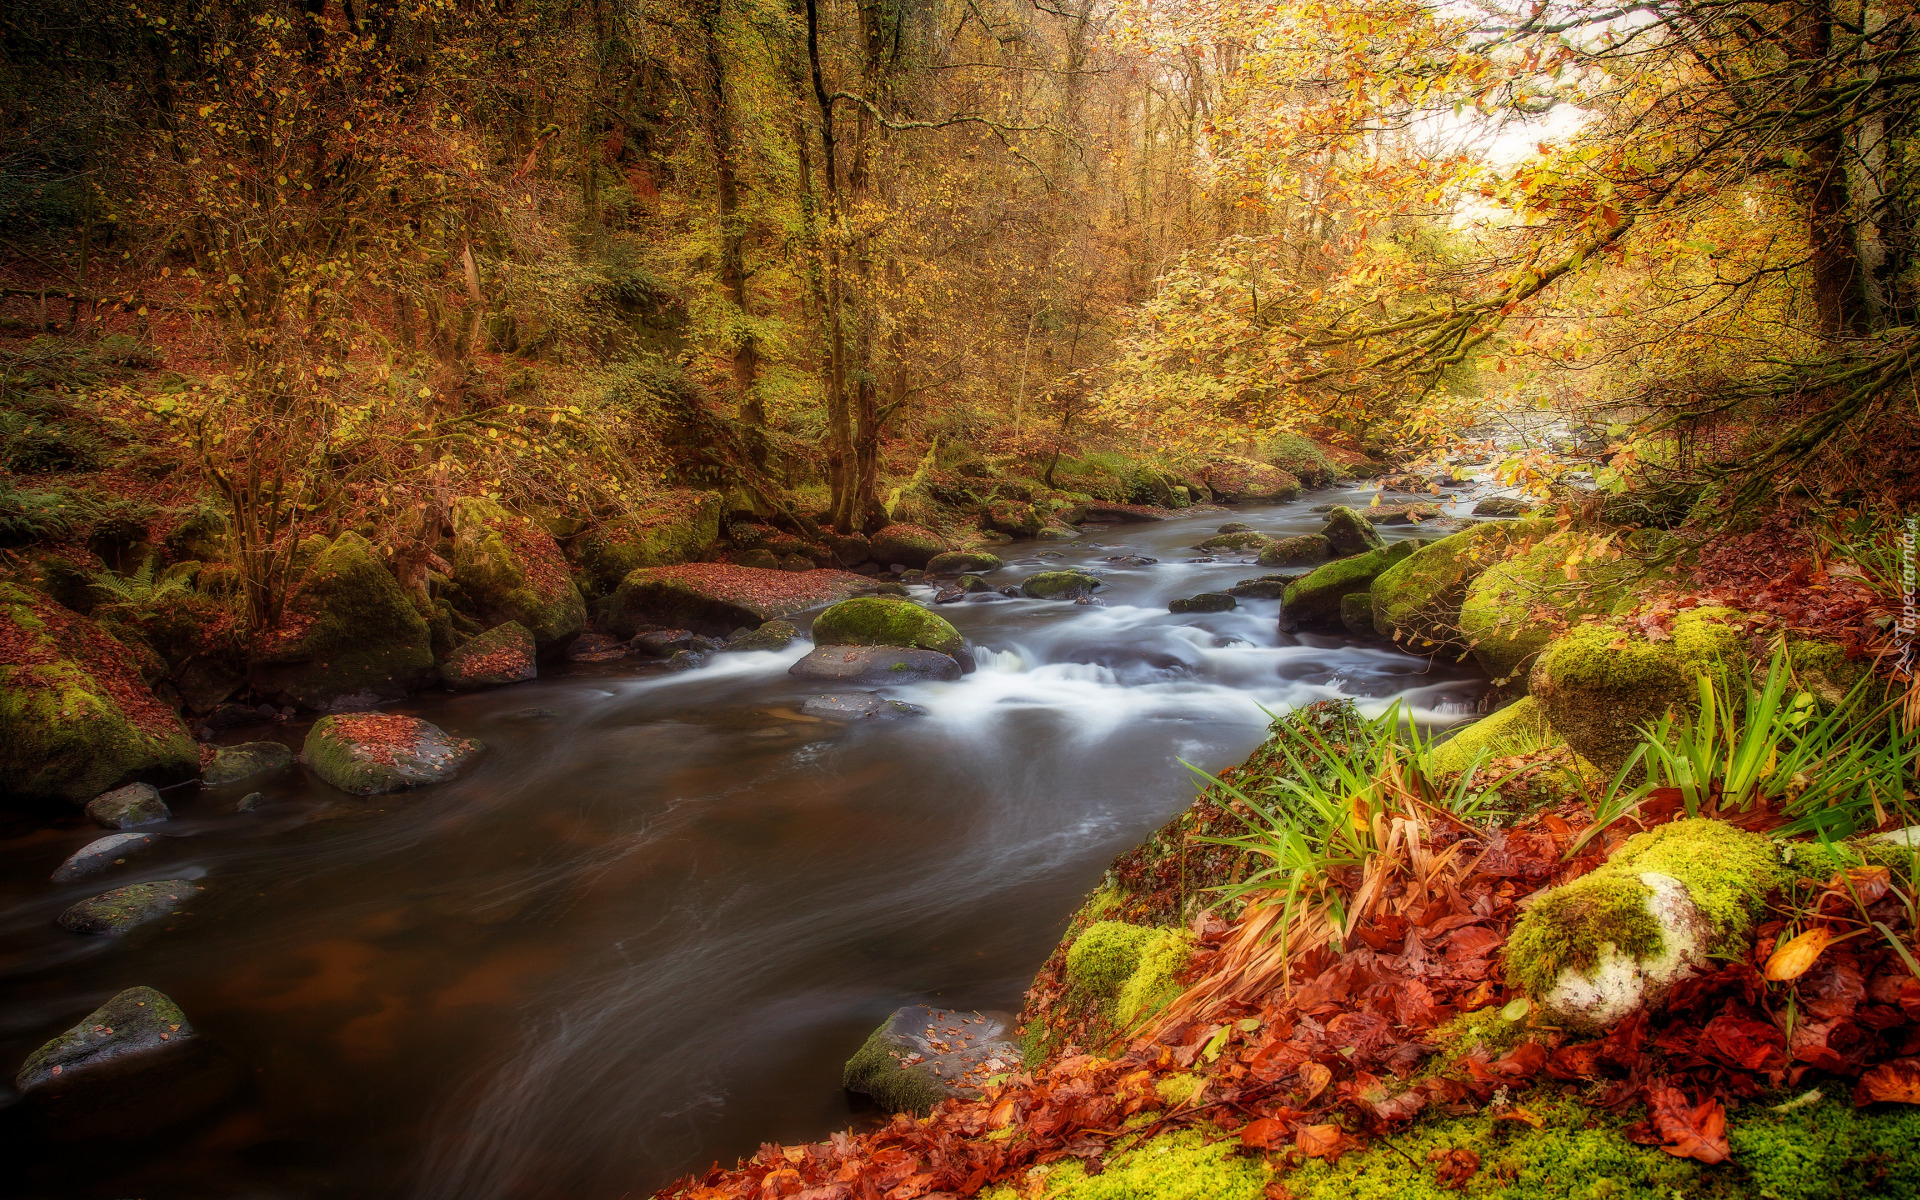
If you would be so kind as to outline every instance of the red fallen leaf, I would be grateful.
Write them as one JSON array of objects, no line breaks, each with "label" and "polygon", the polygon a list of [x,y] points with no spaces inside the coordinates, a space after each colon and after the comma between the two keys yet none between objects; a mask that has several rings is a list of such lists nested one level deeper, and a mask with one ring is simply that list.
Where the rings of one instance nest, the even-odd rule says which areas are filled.
[{"label": "red fallen leaf", "polygon": [[1850,955],[1841,956],[1837,953],[1817,963],[1813,971],[1799,981],[1798,990],[1805,1009],[1817,1019],[1828,1020],[1851,1015],[1868,994],[1858,964]]},{"label": "red fallen leaf", "polygon": [[1547,1062],[1547,1051],[1539,1042],[1521,1042],[1505,1055],[1490,1064],[1489,1068],[1494,1074],[1513,1079],[1529,1078],[1540,1070]]},{"label": "red fallen leaf", "polygon": [[1830,899],[1840,899],[1844,904],[1842,911],[1851,910],[1856,896],[1860,905],[1871,905],[1886,895],[1891,888],[1890,869],[1884,866],[1863,866],[1849,869],[1832,877],[1827,886]]},{"label": "red fallen leaf", "polygon": [[1428,1161],[1436,1164],[1436,1178],[1441,1185],[1457,1190],[1464,1190],[1467,1182],[1478,1170],[1481,1162],[1480,1157],[1473,1151],[1461,1148],[1438,1149],[1428,1152]]},{"label": "red fallen leaf", "polygon": [[1249,1123],[1241,1132],[1241,1142],[1244,1147],[1254,1150],[1271,1150],[1285,1143],[1291,1132],[1291,1122],[1267,1117],[1263,1117]]},{"label": "red fallen leaf", "polygon": [[1854,1089],[1854,1101],[1856,1105],[1872,1102],[1887,1102],[1907,1104],[1920,1104],[1920,1060],[1908,1058],[1894,1060],[1874,1066],[1862,1074]]},{"label": "red fallen leaf", "polygon": [[1678,1089],[1665,1084],[1649,1084],[1644,1091],[1651,1123],[1660,1138],[1665,1152],[1676,1157],[1693,1159],[1708,1164],[1721,1163],[1730,1156],[1724,1108],[1718,1100],[1710,1098],[1695,1106],[1689,1105],[1686,1096]]},{"label": "red fallen leaf", "polygon": [[1725,1065],[1751,1071],[1772,1070],[1786,1066],[1788,1061],[1785,1039],[1778,1028],[1768,1023],[1751,1019],[1723,1015],[1713,1019],[1703,1028],[1696,1044],[1698,1052]]},{"label": "red fallen leaf", "polygon": [[1546,1069],[1554,1078],[1568,1081],[1598,1076],[1603,1044],[1596,1042],[1562,1045],[1549,1056]]},{"label": "red fallen leaf", "polygon": [[1279,1181],[1269,1181],[1263,1189],[1265,1200],[1297,1200],[1295,1194],[1283,1183]]},{"label": "red fallen leaf", "polygon": [[1331,1082],[1333,1077],[1331,1069],[1317,1061],[1307,1061],[1300,1066],[1299,1076],[1303,1094],[1302,1104],[1312,1100],[1322,1092]]},{"label": "red fallen leaf", "polygon": [[1643,1060],[1649,1017],[1648,1010],[1640,1008],[1607,1033],[1601,1043],[1601,1054],[1604,1059],[1629,1072],[1637,1068]]},{"label": "red fallen leaf", "polygon": [[1445,955],[1449,962],[1457,962],[1469,959],[1484,957],[1503,944],[1505,939],[1498,933],[1479,924],[1457,930],[1447,938]]},{"label": "red fallen leaf", "polygon": [[1296,1147],[1308,1157],[1326,1159],[1329,1163],[1336,1162],[1342,1154],[1354,1147],[1355,1143],[1338,1124],[1328,1124],[1303,1126],[1296,1132]]},{"label": "red fallen leaf", "polygon": [[761,1182],[759,1193],[761,1200],[775,1200],[796,1194],[804,1189],[805,1185],[799,1172],[791,1168],[785,1168],[768,1173]]},{"label": "red fallen leaf", "polygon": [[1912,1019],[1920,1022],[1920,979],[1909,976],[1901,980],[1898,1002],[1901,1009]]}]

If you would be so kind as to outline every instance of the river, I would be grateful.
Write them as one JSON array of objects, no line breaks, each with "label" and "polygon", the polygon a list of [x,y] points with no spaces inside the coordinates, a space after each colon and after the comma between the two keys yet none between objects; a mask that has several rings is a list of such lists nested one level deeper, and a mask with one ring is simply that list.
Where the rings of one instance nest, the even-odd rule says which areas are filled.
[{"label": "river", "polygon": [[[1230,519],[1279,535],[1317,531],[1326,491],[1289,504],[1090,529],[1079,544],[1016,543],[995,583],[1066,564],[1095,568],[1108,582],[1097,606],[993,597],[940,607],[976,647],[980,670],[961,681],[889,689],[928,714],[848,725],[804,718],[798,704],[823,690],[785,673],[801,652],[720,655],[705,669],[663,675],[631,663],[555,668],[528,685],[394,706],[489,745],[480,763],[457,782],[394,798],[349,799],[293,770],[223,789],[174,788],[163,848],[112,875],[66,886],[45,882],[60,860],[101,832],[75,820],[0,842],[0,1060],[11,1065],[119,989],[146,983],[173,996],[200,1030],[235,1050],[250,1070],[247,1092],[220,1112],[139,1146],[39,1144],[5,1123],[8,1185],[44,1197],[409,1197],[415,1200],[585,1200],[644,1195],[676,1176],[777,1140],[809,1140],[873,1116],[839,1089],[840,1064],[893,1008],[909,1002],[1010,1011],[1104,865],[1186,804],[1197,788],[1182,759],[1216,771],[1259,742],[1269,711],[1343,695],[1375,708],[1402,696],[1423,720],[1444,724],[1468,716],[1485,686],[1480,676],[1342,636],[1277,634],[1278,601],[1248,601],[1227,614],[1170,615],[1167,602],[1262,573],[1244,560],[1194,564],[1192,545]],[[180,876],[206,888],[188,915],[116,942],[69,935],[51,923],[64,906],[112,885]],[[303,736],[298,725],[236,732],[235,739]],[[254,789],[268,797],[255,813],[235,813],[233,800]]]}]

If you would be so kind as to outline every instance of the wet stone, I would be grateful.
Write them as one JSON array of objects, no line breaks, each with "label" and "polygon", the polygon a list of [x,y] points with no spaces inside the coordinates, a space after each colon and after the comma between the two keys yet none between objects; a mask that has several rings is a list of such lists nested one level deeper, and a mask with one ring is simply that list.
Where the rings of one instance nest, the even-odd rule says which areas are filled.
[{"label": "wet stone", "polygon": [[175,913],[192,899],[199,889],[191,880],[173,879],[136,884],[110,891],[75,904],[60,914],[55,923],[72,932],[93,935],[116,935]]},{"label": "wet stone", "polygon": [[226,785],[259,774],[288,767],[293,763],[293,750],[280,742],[259,741],[216,747],[213,760],[202,771],[202,783],[210,787]]},{"label": "wet stone", "polygon": [[145,783],[135,783],[100,795],[86,805],[85,814],[97,824],[110,829],[126,829],[168,821],[172,815],[155,787]]},{"label": "wet stone", "polygon": [[799,678],[851,684],[877,684],[926,680],[950,681],[959,679],[963,672],[962,664],[952,656],[925,649],[851,645],[817,647],[789,668],[789,673]]},{"label": "wet stone", "polygon": [[51,881],[57,883],[73,882],[124,863],[127,859],[156,846],[160,839],[156,834],[127,832],[111,835],[97,839],[69,856],[51,876]]},{"label": "wet stone", "polygon": [[608,635],[599,633],[587,633],[581,635],[568,645],[565,655],[572,662],[596,662],[615,661],[627,656],[628,649],[626,644]]},{"label": "wet stone", "polygon": [[695,669],[706,664],[711,653],[705,649],[690,649],[675,650],[667,659],[664,666],[670,671],[682,671]]},{"label": "wet stone", "polygon": [[695,635],[688,629],[665,629],[646,632],[636,635],[628,645],[634,653],[654,658],[667,658],[680,651],[693,648]]},{"label": "wet stone", "polygon": [[1291,583],[1304,576],[1300,574],[1271,574],[1238,582],[1226,590],[1228,595],[1240,599],[1278,600],[1282,598],[1285,588]]},{"label": "wet stone", "polygon": [[845,1066],[842,1082],[847,1089],[868,1095],[890,1111],[925,1112],[940,1100],[951,1097],[978,1098],[986,1080],[1019,1068],[1023,1057],[1020,1047],[1009,1038],[1012,1020],[1000,1014],[967,1013],[923,1006],[909,1006],[895,1011]]},{"label": "wet stone", "polygon": [[265,800],[265,795],[260,792],[251,792],[236,802],[235,812],[254,812]]},{"label": "wet stone", "polygon": [[799,710],[804,715],[833,720],[851,721],[878,718],[925,715],[929,711],[920,706],[870,693],[840,693],[811,697],[803,702]]},{"label": "wet stone", "polygon": [[1193,597],[1184,599],[1176,599],[1169,604],[1169,610],[1174,613],[1186,614],[1199,613],[1213,613],[1229,611],[1237,607],[1237,602],[1233,596],[1226,593],[1202,593]]},{"label": "wet stone", "polygon": [[1244,522],[1227,522],[1217,529],[1217,534],[1229,534],[1253,532],[1254,527]]}]

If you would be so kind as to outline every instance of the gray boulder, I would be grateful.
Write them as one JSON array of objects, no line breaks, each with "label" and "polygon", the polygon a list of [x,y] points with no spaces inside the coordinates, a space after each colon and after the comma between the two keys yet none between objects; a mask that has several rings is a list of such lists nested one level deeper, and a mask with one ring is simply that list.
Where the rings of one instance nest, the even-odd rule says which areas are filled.
[{"label": "gray boulder", "polygon": [[799,711],[804,715],[842,721],[852,721],[876,718],[925,715],[927,711],[923,707],[869,693],[842,693],[811,697],[801,704]]},{"label": "gray boulder", "polygon": [[170,820],[171,814],[156,788],[146,783],[134,783],[100,795],[85,806],[86,815],[97,824],[110,829],[126,829],[163,822]]},{"label": "gray boulder", "polygon": [[173,879],[136,884],[116,889],[77,903],[56,917],[56,923],[72,932],[93,935],[117,935],[144,924],[172,915],[192,900],[199,889],[191,880]]},{"label": "gray boulder", "polygon": [[895,1010],[845,1065],[842,1082],[848,1090],[868,1095],[890,1111],[924,1114],[946,1097],[979,1098],[985,1080],[1021,1068],[1022,1050],[1009,1037],[1011,1019],[999,1014],[966,1013],[922,1006],[910,1006]]},{"label": "gray boulder", "polygon": [[307,766],[325,782],[344,791],[365,795],[386,793],[450,779],[485,747],[477,740],[455,738],[430,723],[408,716],[369,713],[325,717],[313,725],[303,746]]},{"label": "gray boulder", "polygon": [[927,649],[878,646],[835,645],[817,647],[790,668],[788,673],[799,678],[847,684],[878,684],[927,680],[949,681],[959,679],[963,673],[962,663],[952,656]]},{"label": "gray boulder", "polygon": [[97,839],[69,856],[51,876],[51,881],[57,883],[73,882],[124,863],[127,859],[152,848],[158,844],[160,838],[156,834],[127,832],[115,834]]},{"label": "gray boulder", "polygon": [[1169,605],[1169,610],[1177,614],[1210,613],[1229,611],[1237,607],[1237,602],[1233,596],[1225,593],[1203,593],[1190,598],[1173,600]]}]

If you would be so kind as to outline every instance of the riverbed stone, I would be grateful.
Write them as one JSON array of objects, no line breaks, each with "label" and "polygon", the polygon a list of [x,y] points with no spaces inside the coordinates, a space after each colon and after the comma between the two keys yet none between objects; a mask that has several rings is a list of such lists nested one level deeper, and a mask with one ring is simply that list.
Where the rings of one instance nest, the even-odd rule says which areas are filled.
[{"label": "riverbed stone", "polygon": [[484,632],[466,642],[450,653],[440,667],[442,680],[454,690],[474,690],[533,680],[538,676],[536,641],[532,633],[517,622],[508,621]]},{"label": "riverbed stone", "polygon": [[1229,611],[1237,607],[1237,602],[1233,596],[1223,592],[1216,593],[1202,593],[1192,597],[1173,600],[1169,605],[1169,611],[1176,614],[1190,614],[1215,613]]},{"label": "riverbed stone", "polygon": [[344,791],[362,795],[380,794],[449,780],[484,748],[478,740],[457,738],[423,720],[403,715],[370,713],[332,716],[317,721],[307,735],[303,751],[308,767],[325,782]]},{"label": "riverbed stone", "polygon": [[294,756],[291,748],[276,741],[259,741],[216,747],[212,761],[202,771],[202,783],[207,786],[221,786],[291,765]]},{"label": "riverbed stone", "polygon": [[604,615],[607,629],[617,635],[630,637],[639,630],[660,623],[672,623],[694,631],[723,637],[742,627],[753,628],[794,613],[846,599],[873,585],[855,573],[831,569],[794,572],[755,569],[720,563],[691,563],[682,565],[641,569],[629,574],[609,600]]},{"label": "riverbed stone", "polygon": [[1103,582],[1096,577],[1079,571],[1063,570],[1041,572],[1027,579],[1021,586],[1021,593],[1030,598],[1052,600],[1076,600],[1089,596],[1093,590],[1103,586]]},{"label": "riverbed stone", "polygon": [[729,637],[721,648],[726,651],[756,651],[775,652],[784,650],[800,635],[797,627],[787,621],[769,621],[754,629],[739,630]]},{"label": "riverbed stone", "polygon": [[980,551],[948,551],[935,556],[926,563],[925,570],[928,575],[957,575],[971,573],[986,573],[1000,569],[1005,563],[997,555]]},{"label": "riverbed stone", "polygon": [[126,829],[168,821],[172,813],[154,786],[144,783],[134,783],[100,795],[86,805],[85,814],[97,824],[109,829]]},{"label": "riverbed stone", "polygon": [[431,629],[375,548],[363,537],[349,530],[327,545],[300,581],[287,603],[287,618],[269,635],[250,673],[255,692],[309,710],[328,711],[344,700],[357,707],[368,695],[375,700],[396,699],[431,682],[434,675]]},{"label": "riverbed stone", "polygon": [[807,698],[801,705],[799,711],[804,715],[833,720],[848,721],[905,716],[926,715],[927,710],[920,706],[870,693],[837,693]]},{"label": "riverbed stone", "polygon": [[1333,556],[1332,544],[1328,538],[1320,534],[1308,534],[1274,540],[1262,547],[1256,560],[1259,566],[1275,567],[1306,566],[1321,563]]},{"label": "riverbed stone", "polygon": [[453,502],[450,518],[454,530],[450,577],[459,590],[461,605],[490,624],[515,623],[529,632],[541,652],[555,651],[586,630],[587,610],[563,553],[552,533],[534,521],[484,498],[466,497]]},{"label": "riverbed stone", "polygon": [[1417,550],[1421,544],[1418,540],[1409,540],[1326,564],[1288,587],[1283,596],[1283,619],[1292,623],[1329,625],[1339,623],[1344,597],[1370,589],[1373,581],[1396,562]]},{"label": "riverbed stone", "polygon": [[942,535],[926,527],[904,522],[895,522],[872,534],[869,540],[871,558],[884,565],[903,564],[910,568],[925,568],[931,560],[949,549],[949,540]]},{"label": "riverbed stone", "polygon": [[266,800],[264,793],[256,791],[245,795],[235,804],[235,811],[243,813],[256,811]]},{"label": "riverbed stone", "polygon": [[116,1143],[136,1140],[203,1113],[230,1095],[242,1081],[236,1064],[193,1027],[176,1003],[158,990],[141,985],[118,993],[61,1035],[49,1040],[27,1057],[14,1079],[39,1134],[54,1141],[75,1142],[96,1139]]},{"label": "riverbed stone", "polygon": [[169,782],[190,777],[198,767],[198,748],[176,713],[152,694],[141,675],[134,651],[111,635],[102,625],[59,605],[43,593],[11,583],[0,583],[0,643],[7,651],[0,659],[0,798],[57,799],[75,805],[133,778]]},{"label": "riverbed stone", "polygon": [[160,840],[157,835],[149,833],[125,832],[106,836],[95,840],[70,855],[50,877],[53,883],[68,883],[100,873],[158,845]]},{"label": "riverbed stone", "polygon": [[886,684],[927,680],[948,681],[959,679],[963,673],[962,664],[954,657],[930,649],[842,645],[817,647],[790,668],[788,673],[799,678],[846,684]]},{"label": "riverbed stone", "polygon": [[1335,554],[1342,556],[1358,555],[1380,548],[1384,543],[1368,518],[1351,507],[1337,505],[1329,510],[1327,522],[1320,534],[1327,539]]},{"label": "riverbed stone", "polygon": [[1240,529],[1213,535],[1194,546],[1199,550],[1211,552],[1250,553],[1262,553],[1277,540],[1267,534],[1249,529]]},{"label": "riverbed stone", "polygon": [[1523,517],[1532,511],[1532,505],[1518,498],[1495,496],[1480,500],[1471,511],[1471,515],[1478,517]]},{"label": "riverbed stone", "polygon": [[1288,500],[1297,496],[1301,489],[1300,480],[1289,472],[1267,464],[1240,457],[1223,455],[1211,459],[1202,467],[1201,478],[1215,500],[1222,503],[1252,503]]},{"label": "riverbed stone", "polygon": [[1371,594],[1367,591],[1359,591],[1340,597],[1340,623],[1354,637],[1371,638],[1378,635],[1373,623]]},{"label": "riverbed stone", "polygon": [[1228,594],[1239,599],[1279,600],[1284,594],[1286,587],[1304,576],[1299,573],[1287,574],[1269,574],[1237,582],[1226,590]]},{"label": "riverbed stone", "polygon": [[136,927],[171,915],[190,902],[199,889],[193,881],[185,879],[171,879],[128,885],[81,901],[64,910],[56,919],[56,923],[72,932],[93,935],[118,935]]},{"label": "riverbed stone", "polygon": [[898,1009],[874,1032],[844,1067],[843,1084],[849,1090],[865,1094],[890,1111],[924,1114],[943,1098],[979,1098],[984,1081],[1020,1068],[1023,1052],[1010,1036],[1012,1021],[1003,1015],[971,1013],[916,1005]]},{"label": "riverbed stone", "polygon": [[817,616],[812,624],[811,635],[817,646],[872,646],[917,647],[956,657],[966,644],[956,628],[943,618],[907,600],[877,596],[849,599],[833,605]]}]

